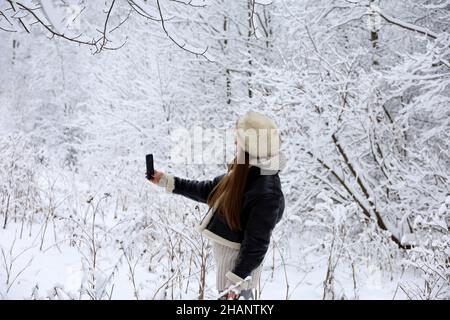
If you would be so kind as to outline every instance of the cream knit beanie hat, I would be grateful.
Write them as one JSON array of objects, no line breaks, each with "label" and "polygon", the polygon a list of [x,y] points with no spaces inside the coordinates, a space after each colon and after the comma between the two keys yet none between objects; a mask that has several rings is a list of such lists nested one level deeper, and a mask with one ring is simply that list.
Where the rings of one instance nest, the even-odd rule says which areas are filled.
[{"label": "cream knit beanie hat", "polygon": [[270,118],[258,112],[250,111],[238,120],[236,131],[237,140],[242,149],[250,154],[251,157],[258,158],[270,158],[277,155],[280,151],[280,145],[281,143],[278,128],[274,121]]}]

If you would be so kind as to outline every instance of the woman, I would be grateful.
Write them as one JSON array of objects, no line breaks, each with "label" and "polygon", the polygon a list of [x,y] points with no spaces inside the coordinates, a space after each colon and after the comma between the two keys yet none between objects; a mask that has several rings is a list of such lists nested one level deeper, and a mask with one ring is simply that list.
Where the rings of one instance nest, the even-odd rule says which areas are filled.
[{"label": "woman", "polygon": [[228,165],[227,173],[207,181],[187,180],[157,171],[150,181],[165,188],[167,192],[182,195],[196,201],[207,203],[210,209],[197,229],[212,241],[213,252],[216,265],[216,284],[222,299],[237,299],[241,296],[246,299],[250,299],[254,297],[253,289],[257,288],[261,272],[262,263],[269,246],[272,230],[282,217],[285,204],[278,173],[282,167],[283,158],[280,152],[280,139],[276,125],[271,119],[257,112],[249,112],[237,121],[236,132],[236,156],[232,163]]}]

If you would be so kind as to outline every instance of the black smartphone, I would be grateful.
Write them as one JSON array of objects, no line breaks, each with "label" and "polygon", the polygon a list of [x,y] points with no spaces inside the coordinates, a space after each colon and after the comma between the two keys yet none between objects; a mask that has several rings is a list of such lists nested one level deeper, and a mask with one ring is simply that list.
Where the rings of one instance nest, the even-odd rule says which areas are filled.
[{"label": "black smartphone", "polygon": [[147,154],[146,157],[146,169],[147,179],[151,179],[153,177],[154,173],[154,167],[153,158],[153,154]]}]

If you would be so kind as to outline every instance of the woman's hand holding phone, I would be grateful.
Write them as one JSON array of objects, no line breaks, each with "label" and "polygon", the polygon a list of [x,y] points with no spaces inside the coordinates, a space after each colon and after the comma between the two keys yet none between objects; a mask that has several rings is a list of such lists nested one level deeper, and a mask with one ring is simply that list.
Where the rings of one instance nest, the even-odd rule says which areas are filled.
[{"label": "woman's hand holding phone", "polygon": [[162,187],[166,187],[167,185],[167,178],[164,174],[163,172],[158,171],[154,170],[153,155],[154,154],[147,154],[146,157],[146,168],[147,170],[145,175],[146,175],[147,180],[148,180],[154,184],[155,184]]},{"label": "woman's hand holding phone", "polygon": [[[149,179],[148,180],[153,183],[157,185],[158,185],[160,181],[164,174],[165,173],[155,170],[154,173],[154,175]],[[147,177],[147,174],[146,175]]]}]

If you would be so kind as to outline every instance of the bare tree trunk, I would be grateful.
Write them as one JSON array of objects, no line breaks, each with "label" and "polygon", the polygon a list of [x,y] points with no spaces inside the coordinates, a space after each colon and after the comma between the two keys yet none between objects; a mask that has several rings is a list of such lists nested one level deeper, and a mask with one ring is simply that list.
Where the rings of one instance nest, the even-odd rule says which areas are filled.
[{"label": "bare tree trunk", "polygon": [[[227,104],[231,104],[231,80],[230,69],[226,68],[225,72],[226,76],[226,96]],[[226,37],[229,26],[229,22],[227,16],[224,16],[224,23],[223,27],[224,35],[225,36],[223,49],[225,53],[227,53],[228,41]]]},{"label": "bare tree trunk", "polygon": [[266,46],[267,48],[271,48],[272,47],[272,43],[271,41],[273,36],[273,32],[271,22],[271,15],[269,11],[267,11],[265,5],[263,8],[264,22],[264,26],[266,37]]},{"label": "bare tree trunk", "polygon": [[[379,62],[376,56],[377,51],[378,47],[378,42],[379,36],[378,31],[378,27],[376,24],[376,19],[373,14],[368,18],[372,20],[371,21],[370,28],[371,26],[370,34],[370,38],[372,46],[373,51],[372,62],[373,65],[379,65]],[[375,0],[369,0],[369,7],[373,6]]]},{"label": "bare tree trunk", "polygon": [[248,97],[251,98],[253,97],[253,91],[251,85],[251,79],[252,75],[251,71],[252,63],[251,55],[250,42],[253,32],[253,24],[252,19],[253,21],[254,5],[254,0],[248,0],[248,30],[247,47],[249,58],[248,63],[249,67],[249,71],[247,72],[248,78]]},{"label": "bare tree trunk", "polygon": [[10,195],[8,194],[7,202],[6,207],[4,218],[4,222],[3,229],[6,229],[8,218],[9,203],[10,201]]},{"label": "bare tree trunk", "polygon": [[12,53],[12,62],[13,66],[15,64],[16,56],[16,49],[18,48],[19,44],[19,42],[18,41],[14,39],[12,43],[13,52]]}]

